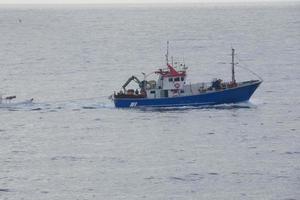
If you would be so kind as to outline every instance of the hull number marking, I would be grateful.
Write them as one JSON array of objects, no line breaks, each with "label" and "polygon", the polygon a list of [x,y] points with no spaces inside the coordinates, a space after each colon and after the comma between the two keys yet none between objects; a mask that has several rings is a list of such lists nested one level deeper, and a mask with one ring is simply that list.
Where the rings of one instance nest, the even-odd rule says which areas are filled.
[{"label": "hull number marking", "polygon": [[136,107],[138,103],[136,102],[131,102],[130,107]]}]

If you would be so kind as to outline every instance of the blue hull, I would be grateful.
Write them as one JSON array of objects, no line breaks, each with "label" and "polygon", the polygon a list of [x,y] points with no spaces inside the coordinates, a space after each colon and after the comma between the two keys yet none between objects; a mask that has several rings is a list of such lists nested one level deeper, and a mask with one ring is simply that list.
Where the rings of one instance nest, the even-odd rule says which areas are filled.
[{"label": "blue hull", "polygon": [[114,99],[115,106],[119,108],[138,107],[167,107],[190,106],[200,106],[221,104],[234,103],[248,101],[257,88],[261,83],[261,81],[252,81],[247,84],[234,88],[211,92],[204,93],[196,95],[184,96],[173,97],[165,98],[149,99],[145,98],[120,98]]}]

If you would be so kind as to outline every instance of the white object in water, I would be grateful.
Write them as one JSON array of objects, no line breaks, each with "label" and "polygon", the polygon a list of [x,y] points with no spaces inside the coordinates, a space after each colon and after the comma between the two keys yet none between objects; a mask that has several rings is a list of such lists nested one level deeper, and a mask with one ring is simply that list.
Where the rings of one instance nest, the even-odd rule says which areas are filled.
[{"label": "white object in water", "polygon": [[33,98],[31,98],[31,99],[19,102],[13,102],[11,101],[17,97],[15,96],[8,96],[4,98],[2,97],[4,96],[0,95],[0,108],[5,108],[18,106],[23,105],[29,104],[33,102]]}]

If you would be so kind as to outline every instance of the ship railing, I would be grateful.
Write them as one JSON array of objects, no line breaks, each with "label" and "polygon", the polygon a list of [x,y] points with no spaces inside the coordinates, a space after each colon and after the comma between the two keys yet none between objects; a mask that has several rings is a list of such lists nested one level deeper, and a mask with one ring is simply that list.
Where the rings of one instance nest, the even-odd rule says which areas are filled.
[{"label": "ship railing", "polygon": [[186,85],[186,90],[188,93],[195,94],[203,93],[207,91],[208,91],[211,86],[211,82],[204,82],[202,83],[198,83]]},{"label": "ship railing", "polygon": [[237,83],[229,82],[225,82],[221,81],[221,82],[217,87],[212,84],[212,82],[208,82],[198,83],[190,85],[190,90],[192,94],[203,93],[205,93],[215,91],[227,89],[237,87],[238,85]]}]

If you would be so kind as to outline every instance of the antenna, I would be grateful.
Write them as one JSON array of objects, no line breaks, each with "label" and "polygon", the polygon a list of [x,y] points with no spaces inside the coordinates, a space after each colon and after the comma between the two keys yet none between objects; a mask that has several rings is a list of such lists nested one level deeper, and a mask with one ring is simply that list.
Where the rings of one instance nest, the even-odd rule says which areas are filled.
[{"label": "antenna", "polygon": [[146,80],[146,75],[143,71],[142,73],[144,77],[144,80]]}]

